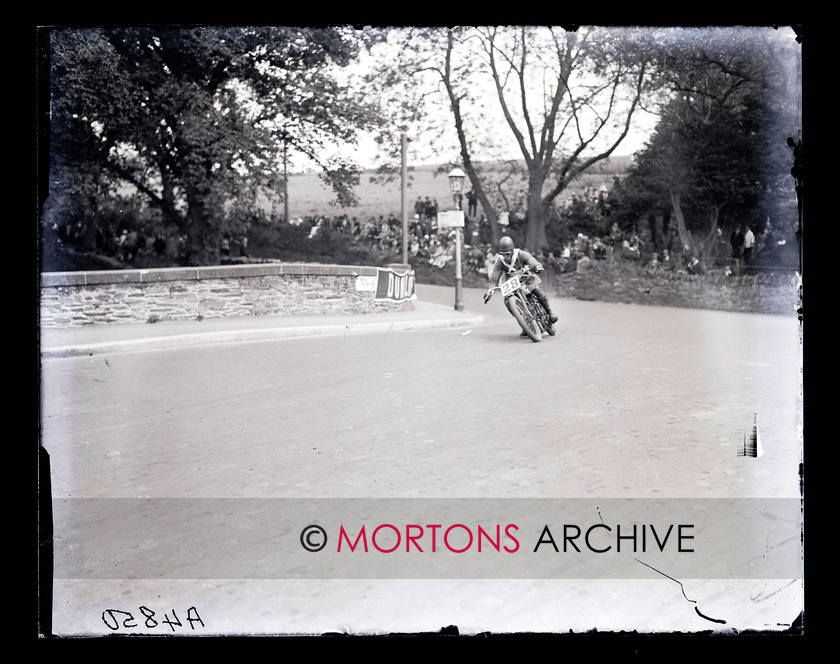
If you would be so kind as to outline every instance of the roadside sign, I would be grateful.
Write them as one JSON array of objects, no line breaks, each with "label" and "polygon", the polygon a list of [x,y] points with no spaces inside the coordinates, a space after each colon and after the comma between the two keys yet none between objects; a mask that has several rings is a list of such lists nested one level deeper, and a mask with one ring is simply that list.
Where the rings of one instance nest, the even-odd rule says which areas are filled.
[{"label": "roadside sign", "polygon": [[437,216],[437,224],[439,228],[463,228],[465,224],[463,211],[459,210],[454,210],[450,211],[439,212]]}]

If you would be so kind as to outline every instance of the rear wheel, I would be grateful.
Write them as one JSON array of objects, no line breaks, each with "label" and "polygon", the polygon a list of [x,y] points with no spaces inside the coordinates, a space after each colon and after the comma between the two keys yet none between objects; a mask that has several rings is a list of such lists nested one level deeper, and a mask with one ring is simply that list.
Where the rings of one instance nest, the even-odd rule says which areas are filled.
[{"label": "rear wheel", "polygon": [[509,310],[523,330],[532,341],[537,342],[541,341],[542,335],[539,325],[524,302],[515,295],[507,299],[506,304]]},{"label": "rear wheel", "polygon": [[529,299],[529,304],[542,330],[552,336],[556,334],[555,326],[551,323],[550,318],[544,307],[536,297],[532,295]]}]

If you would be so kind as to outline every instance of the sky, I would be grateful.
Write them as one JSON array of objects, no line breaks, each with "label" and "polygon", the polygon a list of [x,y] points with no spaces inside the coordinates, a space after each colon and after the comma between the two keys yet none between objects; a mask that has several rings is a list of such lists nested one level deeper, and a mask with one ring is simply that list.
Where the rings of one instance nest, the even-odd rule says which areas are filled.
[{"label": "sky", "polygon": [[[413,134],[408,132],[409,141],[408,158],[409,165],[415,166],[442,163],[447,161],[454,162],[460,159],[454,129],[450,131],[451,145],[447,145],[445,150],[440,150],[440,139],[436,140],[437,155],[432,150],[427,138],[419,133]],[[655,128],[658,118],[641,109],[636,109],[630,134],[625,138],[615,151],[615,156],[631,156],[642,150]],[[494,101],[490,104],[495,109],[496,117],[488,121],[492,124],[494,146],[500,149],[504,157],[510,159],[521,159],[522,155],[507,124],[498,109],[498,103]],[[374,168],[384,155],[374,136],[363,137],[359,147],[353,150],[352,154],[364,169]],[[424,109],[427,114],[438,113],[451,125],[452,114],[443,96],[434,98],[434,102]],[[468,133],[467,140],[475,140],[475,127],[467,120],[465,124]],[[489,86],[485,95],[492,100],[496,99],[496,90]],[[472,157],[476,160],[497,158],[481,154],[476,151]],[[783,28],[777,33],[785,37],[785,29],[792,39],[795,35],[790,28]],[[361,62],[360,67],[375,67],[375,61],[367,60]],[[716,30],[715,26],[701,29],[712,32]],[[542,77],[538,77],[537,86],[542,86]],[[470,106],[464,106],[469,115]],[[676,40],[682,39],[677,32]]]},{"label": "sky", "polygon": [[[501,112],[493,83],[485,71],[481,80],[475,80],[470,84],[473,88],[486,86],[486,91],[479,94],[489,100],[488,106],[495,115],[486,121],[492,122],[491,134],[494,146],[506,159],[522,159],[522,154]],[[632,131],[617,150],[616,156],[632,155],[643,148],[655,125],[657,119],[638,109],[634,117],[634,126]],[[440,149],[441,141],[438,137],[434,139],[438,154],[434,154],[428,139],[419,133],[408,131],[409,145],[408,159],[411,164],[418,165],[437,164],[447,160],[446,156],[442,158]],[[450,161],[459,159],[459,148],[456,140],[451,110],[444,94],[425,96],[427,106],[422,109],[428,118],[433,114],[439,114],[450,127],[451,145],[447,145],[444,153]],[[368,136],[363,138],[357,150],[353,150],[353,155],[363,168],[373,168],[384,152],[376,142],[375,137]],[[535,95],[528,102],[532,105],[538,101],[545,88],[542,70],[533,69],[537,74],[535,86],[529,87],[529,95]],[[377,59],[372,57],[362,57],[355,72],[376,70]],[[473,141],[473,150],[477,139],[475,123],[466,116],[465,125],[467,139]],[[483,155],[476,151],[472,158],[476,160],[499,158],[491,155]],[[539,122],[542,109],[532,109],[534,121]],[[393,57],[386,54],[387,46],[383,46],[379,56],[387,60]],[[425,84],[439,87],[439,79],[433,78]],[[462,110],[469,116],[472,109],[469,104],[465,104]],[[353,80],[354,74],[343,73],[349,82]],[[471,59],[462,53],[461,58]],[[544,80],[551,81],[551,76]]]}]

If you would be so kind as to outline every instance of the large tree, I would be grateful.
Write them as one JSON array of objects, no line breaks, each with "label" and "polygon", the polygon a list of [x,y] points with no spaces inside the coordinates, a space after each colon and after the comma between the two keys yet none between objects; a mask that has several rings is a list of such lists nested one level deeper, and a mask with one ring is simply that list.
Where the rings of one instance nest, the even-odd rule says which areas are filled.
[{"label": "large tree", "polygon": [[159,214],[162,223],[189,238],[190,263],[216,263],[221,232],[238,229],[256,208],[259,195],[282,191],[282,159],[290,147],[320,166],[323,175],[343,203],[352,202],[359,169],[334,146],[353,145],[359,132],[372,130],[382,119],[363,96],[351,94],[340,82],[339,71],[355,60],[366,39],[360,31],[338,28],[236,27],[168,28],[134,27],[127,28],[53,29],[51,36],[51,159],[50,196],[44,218],[51,220],[81,219],[90,240],[98,206],[117,191],[132,191]]},{"label": "large tree", "polygon": [[[499,236],[489,176],[479,162],[494,158],[488,144],[500,148],[509,145],[517,161],[524,164],[526,175],[525,207],[527,218],[526,246],[532,250],[547,248],[545,227],[550,207],[572,181],[612,154],[627,135],[645,89],[646,60],[635,46],[634,31],[592,28],[566,29],[558,27],[492,27],[436,28],[400,32],[394,39],[402,44],[394,61],[417,80],[431,72],[443,97],[436,103],[450,112],[450,128],[455,130],[459,159],[488,217],[494,240]],[[430,98],[428,87],[417,85],[426,99]]]}]

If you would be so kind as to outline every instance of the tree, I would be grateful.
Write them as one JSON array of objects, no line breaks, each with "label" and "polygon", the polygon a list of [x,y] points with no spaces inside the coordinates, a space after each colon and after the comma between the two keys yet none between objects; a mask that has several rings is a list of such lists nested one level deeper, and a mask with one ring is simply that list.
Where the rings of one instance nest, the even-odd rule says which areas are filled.
[{"label": "tree", "polygon": [[[610,156],[627,135],[645,89],[646,60],[633,48],[634,32],[587,28],[565,30],[558,27],[490,27],[415,30],[404,33],[399,51],[401,71],[419,77],[424,73],[433,73],[449,106],[461,163],[488,216],[494,241],[499,236],[494,208],[488,194],[487,174],[478,163],[481,149],[489,141],[502,145],[506,134],[526,170],[526,247],[532,250],[547,248],[545,226],[550,206],[574,179]],[[481,94],[489,84],[496,103],[495,117]]]},{"label": "tree", "polygon": [[337,145],[353,144],[359,132],[375,128],[382,120],[374,106],[341,86],[339,73],[370,43],[367,37],[351,29],[334,28],[240,27],[162,28],[53,29],[51,36],[51,191],[44,218],[54,221],[75,210],[92,229],[99,201],[128,190],[157,213],[163,225],[188,238],[190,264],[218,263],[218,242],[223,232],[241,230],[256,211],[259,196],[283,188],[278,172],[284,148],[292,147],[321,167],[323,176],[342,202],[352,201],[359,168],[333,148]]},{"label": "tree", "polygon": [[630,189],[645,189],[652,205],[661,204],[670,209],[682,247],[687,247],[696,255],[709,254],[716,243],[723,213],[742,223],[754,224],[758,217],[769,215],[774,201],[784,197],[781,151],[787,134],[798,124],[792,42],[772,29],[739,28],[708,31],[670,31],[650,35],[657,45],[653,73],[667,91],[660,112],[661,119],[646,150],[637,156],[637,162],[630,175]]}]

